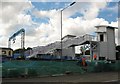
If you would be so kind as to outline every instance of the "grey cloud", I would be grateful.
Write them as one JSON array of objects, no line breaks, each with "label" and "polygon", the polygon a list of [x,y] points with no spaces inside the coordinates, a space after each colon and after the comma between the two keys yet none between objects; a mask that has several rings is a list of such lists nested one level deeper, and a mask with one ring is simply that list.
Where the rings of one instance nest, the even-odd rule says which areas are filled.
[{"label": "grey cloud", "polygon": [[7,23],[16,18],[17,15],[21,13],[25,13],[23,11],[26,9],[31,7],[31,4],[27,2],[18,2],[20,3],[16,2],[2,2],[2,10],[1,8],[2,12],[2,21],[5,23]]}]

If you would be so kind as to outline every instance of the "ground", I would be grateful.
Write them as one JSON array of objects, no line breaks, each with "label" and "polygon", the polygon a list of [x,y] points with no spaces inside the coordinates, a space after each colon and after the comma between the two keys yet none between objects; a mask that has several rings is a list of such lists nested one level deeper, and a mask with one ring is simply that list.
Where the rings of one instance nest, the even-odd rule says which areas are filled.
[{"label": "ground", "polygon": [[55,83],[59,84],[57,83],[62,84],[80,84],[78,83],[85,84],[83,83],[87,84],[91,83],[91,84],[95,83],[93,84],[99,84],[97,83],[104,82],[101,84],[105,83],[112,84],[120,84],[119,80],[120,80],[118,72],[101,72],[97,73],[93,73],[77,74],[62,75],[60,76],[51,76],[47,77],[46,75],[46,77],[30,78],[3,78],[2,83],[5,84],[45,84],[43,83],[48,84],[55,84],[53,83],[57,84]]}]

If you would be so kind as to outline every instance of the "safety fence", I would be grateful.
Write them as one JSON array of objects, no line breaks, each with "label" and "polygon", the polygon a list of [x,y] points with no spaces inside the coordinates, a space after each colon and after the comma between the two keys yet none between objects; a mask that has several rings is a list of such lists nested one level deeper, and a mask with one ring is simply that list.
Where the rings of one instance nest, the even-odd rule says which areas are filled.
[{"label": "safety fence", "polygon": [[94,61],[86,63],[88,64],[87,68],[87,72],[105,72],[114,71],[118,71],[116,72],[120,71],[120,61],[116,61],[112,63],[109,61],[110,62],[106,61]]},{"label": "safety fence", "polygon": [[54,75],[67,74],[74,73],[83,74],[87,72],[87,73],[96,72],[114,71],[116,71],[120,70],[120,62],[118,61],[117,61],[114,63],[110,63],[103,61],[97,61],[87,62],[87,66],[85,67],[86,66],[81,66],[77,64],[77,61],[33,61],[27,60],[29,61],[21,60],[17,61],[18,60],[14,61],[8,61],[3,63],[2,66],[2,75],[0,76],[8,78],[9,76],[9,78],[14,77],[32,77],[36,76],[34,77],[43,76],[50,76]]},{"label": "safety fence", "polygon": [[44,76],[48,75],[46,76],[55,75],[69,73],[84,73],[84,72],[81,67],[80,67],[76,65],[76,61],[61,61],[63,62],[57,61],[11,61],[3,63],[2,68],[2,77],[20,77],[25,76],[29,77],[34,76]]}]

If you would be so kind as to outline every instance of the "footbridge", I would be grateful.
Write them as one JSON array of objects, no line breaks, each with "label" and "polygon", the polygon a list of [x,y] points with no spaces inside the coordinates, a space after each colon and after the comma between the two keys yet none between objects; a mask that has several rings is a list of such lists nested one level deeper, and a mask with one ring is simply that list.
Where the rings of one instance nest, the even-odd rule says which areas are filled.
[{"label": "footbridge", "polygon": [[[88,43],[95,41],[95,36],[87,34],[86,34],[82,36],[77,36],[73,38],[69,38],[64,40],[62,40],[62,49],[66,49],[70,47],[73,47]],[[33,48],[33,52],[30,54],[31,55],[27,57],[33,57],[37,55],[38,54],[45,54],[52,53],[56,50],[61,50],[61,41],[56,41],[56,42],[48,44],[49,45],[44,46],[40,46]]]}]

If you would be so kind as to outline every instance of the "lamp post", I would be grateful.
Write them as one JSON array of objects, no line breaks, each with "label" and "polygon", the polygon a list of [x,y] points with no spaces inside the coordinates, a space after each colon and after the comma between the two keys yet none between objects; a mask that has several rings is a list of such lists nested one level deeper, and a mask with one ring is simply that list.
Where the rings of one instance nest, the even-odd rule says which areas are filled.
[{"label": "lamp post", "polygon": [[62,12],[67,8],[75,4],[77,2],[73,2],[67,6],[60,11],[61,13],[61,60],[62,58]]}]

